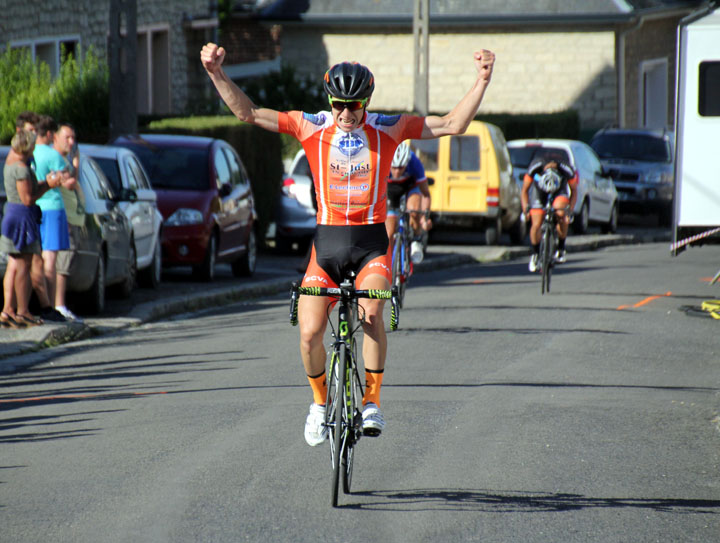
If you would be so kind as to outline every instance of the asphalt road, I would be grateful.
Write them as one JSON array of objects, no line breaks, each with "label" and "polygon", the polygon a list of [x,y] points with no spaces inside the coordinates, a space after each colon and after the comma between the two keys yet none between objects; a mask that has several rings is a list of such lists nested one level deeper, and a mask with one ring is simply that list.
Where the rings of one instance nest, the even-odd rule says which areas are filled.
[{"label": "asphalt road", "polygon": [[401,329],[389,336],[389,361],[383,388],[383,408],[389,425],[381,438],[364,438],[359,445],[352,495],[342,497],[339,510],[329,507],[329,449],[307,447],[301,434],[311,396],[297,354],[297,331],[287,323],[287,300],[280,296],[182,316],[32,355],[46,359],[23,372],[4,377],[0,400],[0,519],[3,542],[241,541],[536,542],[716,542],[720,531],[720,454],[717,322],[683,310],[713,296],[708,281],[720,263],[720,248],[702,247],[672,260],[664,243],[577,253],[555,273],[551,294],[540,296],[539,276],[528,274],[525,260],[450,269],[415,275],[401,317]]}]

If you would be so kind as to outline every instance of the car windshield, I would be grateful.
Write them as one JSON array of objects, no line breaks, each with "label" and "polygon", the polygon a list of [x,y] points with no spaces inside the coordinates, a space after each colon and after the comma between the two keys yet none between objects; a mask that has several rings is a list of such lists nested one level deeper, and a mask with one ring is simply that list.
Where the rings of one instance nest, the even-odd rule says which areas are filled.
[{"label": "car windshield", "polygon": [[527,168],[534,160],[542,160],[546,161],[553,160],[569,163],[567,152],[559,148],[534,145],[530,145],[523,147],[513,147],[509,148],[512,163],[515,168]]},{"label": "car windshield", "polygon": [[209,188],[207,150],[187,147],[166,147],[138,145],[129,146],[137,155],[148,174],[153,188],[159,188],[175,190],[201,190]]},{"label": "car windshield", "polygon": [[118,163],[116,160],[105,158],[95,158],[95,160],[98,164],[107,178],[115,194],[119,194],[121,190],[122,185]]},{"label": "car windshield", "polygon": [[669,148],[664,139],[654,136],[638,134],[604,134],[594,138],[591,145],[600,158],[618,158],[651,162],[671,162]]},{"label": "car windshield", "polygon": [[526,168],[530,165],[531,160],[535,153],[537,147],[510,147],[508,148],[511,160],[513,166],[519,168]]}]

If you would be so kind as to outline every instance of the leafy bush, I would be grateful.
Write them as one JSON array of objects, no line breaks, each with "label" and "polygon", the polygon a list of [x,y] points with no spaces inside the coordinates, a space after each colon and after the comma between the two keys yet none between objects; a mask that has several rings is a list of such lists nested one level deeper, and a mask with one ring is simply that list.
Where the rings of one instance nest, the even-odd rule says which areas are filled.
[{"label": "leafy bush", "polygon": [[284,64],[279,72],[274,72],[258,78],[250,80],[241,85],[243,90],[254,102],[260,106],[280,111],[299,110],[313,113],[328,108],[327,99],[322,87],[322,82],[316,78],[308,76],[300,76],[292,66]]},{"label": "leafy bush", "polygon": [[51,84],[51,78],[49,68],[46,63],[36,63],[32,61],[30,50],[26,48],[11,49],[8,45],[0,58],[0,79],[2,83],[0,90],[0,141],[8,143],[15,132],[15,120],[18,114],[24,111],[38,111],[43,103],[47,98]]},{"label": "leafy bush", "polygon": [[80,67],[74,57],[67,55],[63,56],[58,77],[53,80],[48,67],[44,62],[33,62],[29,50],[25,48],[11,49],[8,45],[0,57],[0,79],[2,86],[0,93],[0,141],[8,143],[15,131],[15,120],[18,114],[24,111],[34,111],[40,114],[47,114],[59,121],[69,122],[74,125],[81,141],[103,142],[107,141],[109,113],[109,73],[107,64],[98,57],[90,47],[86,53]]}]

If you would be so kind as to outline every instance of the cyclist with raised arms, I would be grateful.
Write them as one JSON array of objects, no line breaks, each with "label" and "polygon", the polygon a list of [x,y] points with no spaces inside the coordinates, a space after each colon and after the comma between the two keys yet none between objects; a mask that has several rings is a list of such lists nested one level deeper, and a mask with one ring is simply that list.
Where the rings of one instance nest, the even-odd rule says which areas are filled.
[{"label": "cyclist with raised arms", "polygon": [[566,255],[565,244],[572,213],[566,214],[566,208],[574,209],[577,197],[577,174],[571,166],[562,161],[563,157],[550,151],[533,160],[524,177],[521,195],[521,204],[526,217],[530,216],[531,224],[529,236],[532,248],[532,252],[528,267],[530,272],[535,272],[538,268],[539,255],[541,236],[541,227],[545,214],[544,209],[550,197],[558,218],[557,228],[558,238],[558,245],[554,258],[555,262],[562,263],[566,262]]},{"label": "cyclist with raised arms", "polygon": [[[302,282],[303,286],[336,287],[348,272],[356,271],[356,285],[361,289],[389,289],[391,274],[385,225],[387,179],[396,147],[406,139],[425,139],[464,133],[477,111],[492,74],[495,55],[486,49],[473,54],[478,77],[472,87],[455,107],[445,116],[384,115],[366,112],[375,84],[373,74],[363,65],[351,62],[336,63],[324,74],[323,85],[331,110],[312,114],[299,111],[282,112],[257,106],[230,79],[222,68],[226,50],[213,43],[207,43],[201,51],[201,61],[222,99],[239,119],[271,131],[289,134],[297,138],[305,150],[312,172],[318,202],[317,227],[310,262]],[[327,384],[325,375],[326,351],[323,341],[327,323],[327,309],[332,300],[326,297],[302,296],[299,301],[300,351],[305,371],[314,395],[305,424],[305,439],[312,447],[321,444],[329,435],[324,420]],[[387,349],[382,300],[364,300],[359,302],[365,315],[362,351],[366,377],[365,395],[363,399],[363,430],[366,435],[379,435],[385,424],[380,408],[380,392]]]},{"label": "cyclist with raised arms", "polygon": [[[431,200],[424,168],[420,160],[413,152],[407,143],[401,143],[395,152],[391,165],[387,189],[388,207],[387,211],[386,230],[390,241],[397,229],[398,215],[401,211],[402,197],[406,199],[406,210],[410,212],[410,225],[415,236],[411,244],[410,256],[413,263],[420,263],[423,258],[423,245],[421,240],[430,228],[430,221],[426,214],[430,207]],[[391,256],[393,248],[389,249]]]}]

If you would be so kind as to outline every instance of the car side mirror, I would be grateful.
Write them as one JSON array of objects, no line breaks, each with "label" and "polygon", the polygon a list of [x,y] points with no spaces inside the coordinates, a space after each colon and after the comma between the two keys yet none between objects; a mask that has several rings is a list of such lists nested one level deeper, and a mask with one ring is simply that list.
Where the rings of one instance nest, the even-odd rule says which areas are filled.
[{"label": "car side mirror", "polygon": [[127,188],[122,188],[120,195],[120,201],[126,201],[133,202],[137,201],[137,194],[135,190]]},{"label": "car side mirror", "polygon": [[224,198],[230,195],[232,191],[232,187],[229,183],[225,183],[220,187],[219,191],[219,195]]},{"label": "car side mirror", "polygon": [[435,181],[435,179],[431,177],[427,177],[427,182],[429,186],[432,185],[434,185]]}]

